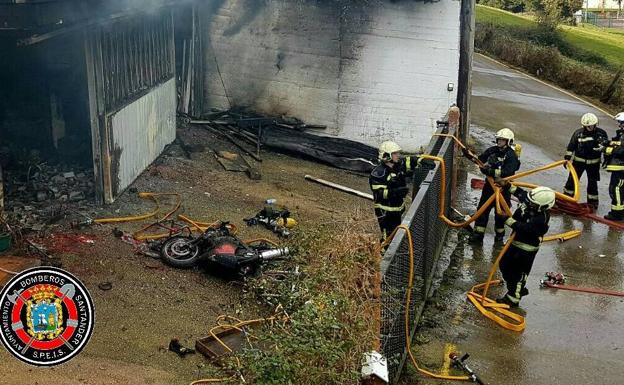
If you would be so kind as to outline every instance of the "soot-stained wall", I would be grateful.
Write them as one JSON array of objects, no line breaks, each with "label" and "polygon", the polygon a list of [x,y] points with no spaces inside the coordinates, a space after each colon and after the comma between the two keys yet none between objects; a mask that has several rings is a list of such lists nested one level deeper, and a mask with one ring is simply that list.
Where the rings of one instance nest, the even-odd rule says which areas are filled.
[{"label": "soot-stained wall", "polygon": [[[398,140],[407,150],[415,150],[427,143],[435,128],[435,121],[441,118],[456,99],[459,65],[460,1],[446,0],[425,3],[420,1],[264,0],[213,0],[200,6],[205,55],[205,110],[215,107],[246,106],[267,114],[284,114],[298,117],[308,123],[328,125],[327,133],[375,145],[386,139]],[[453,91],[446,90],[449,83],[454,83]]]}]

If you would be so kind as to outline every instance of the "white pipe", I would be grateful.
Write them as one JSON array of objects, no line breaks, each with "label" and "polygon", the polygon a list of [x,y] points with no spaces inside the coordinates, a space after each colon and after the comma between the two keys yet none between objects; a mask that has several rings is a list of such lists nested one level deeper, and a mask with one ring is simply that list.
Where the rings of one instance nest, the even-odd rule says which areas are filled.
[{"label": "white pipe", "polygon": [[326,186],[354,195],[370,200],[373,200],[373,195],[371,194],[364,193],[360,191],[338,184],[311,176],[309,175],[305,175],[305,179],[311,181],[318,183],[322,185]]}]

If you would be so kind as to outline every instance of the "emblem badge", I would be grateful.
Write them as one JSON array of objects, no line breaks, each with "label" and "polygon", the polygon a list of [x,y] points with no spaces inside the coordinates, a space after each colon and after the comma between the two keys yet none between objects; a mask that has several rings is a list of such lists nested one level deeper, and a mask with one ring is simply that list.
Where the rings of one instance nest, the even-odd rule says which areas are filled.
[{"label": "emblem badge", "polygon": [[0,339],[9,352],[24,362],[39,366],[53,366],[67,361],[77,355],[87,343],[92,333],[94,322],[94,309],[90,295],[82,283],[71,274],[61,269],[50,267],[40,267],[26,270],[12,278],[4,287],[0,293]]}]

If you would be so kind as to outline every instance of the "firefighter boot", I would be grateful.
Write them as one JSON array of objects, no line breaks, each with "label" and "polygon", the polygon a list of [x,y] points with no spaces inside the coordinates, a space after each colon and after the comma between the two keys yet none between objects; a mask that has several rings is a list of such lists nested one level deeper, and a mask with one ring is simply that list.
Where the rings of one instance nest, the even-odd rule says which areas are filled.
[{"label": "firefighter boot", "polygon": [[509,298],[509,295],[506,295],[502,297],[497,299],[496,302],[499,303],[509,305],[510,308],[515,308],[519,306],[519,303],[517,303],[513,301]]},{"label": "firefighter boot", "polygon": [[479,244],[483,242],[484,237],[484,233],[476,231],[474,231],[471,235],[469,241],[471,242],[469,243]]}]

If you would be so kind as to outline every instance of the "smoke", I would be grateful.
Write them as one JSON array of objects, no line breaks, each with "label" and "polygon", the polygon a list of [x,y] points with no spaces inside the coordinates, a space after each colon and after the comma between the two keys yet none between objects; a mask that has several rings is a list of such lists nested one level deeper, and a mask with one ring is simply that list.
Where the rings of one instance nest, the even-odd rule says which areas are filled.
[{"label": "smoke", "polygon": [[194,2],[191,0],[104,0],[106,1],[98,0],[89,0],[89,9],[93,12],[94,10],[101,15],[111,14],[128,11],[139,11],[144,12],[157,11],[161,6],[189,3]]}]

